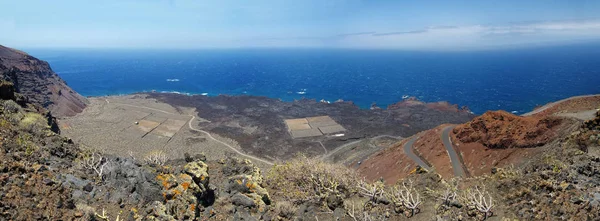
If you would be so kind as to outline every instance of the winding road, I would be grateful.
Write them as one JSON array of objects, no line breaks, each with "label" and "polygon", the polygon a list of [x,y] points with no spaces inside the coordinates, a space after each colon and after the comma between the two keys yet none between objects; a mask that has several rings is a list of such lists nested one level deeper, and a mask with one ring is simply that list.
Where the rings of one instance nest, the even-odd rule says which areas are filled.
[{"label": "winding road", "polygon": [[348,146],[354,145],[365,140],[366,139],[375,140],[383,137],[387,137],[395,139],[403,139],[403,138],[399,136],[397,137],[389,135],[380,135],[371,138],[359,139],[355,141],[353,141],[349,143],[344,144],[333,149],[333,150],[326,154],[322,156],[321,155],[321,159],[326,159],[330,157],[334,154],[338,152]]},{"label": "winding road", "polygon": [[455,125],[445,127],[442,131],[442,133],[441,138],[445,147],[450,158],[453,169],[455,176],[459,176],[466,177],[466,174],[463,168],[463,165],[458,155],[456,152],[450,139],[449,132],[457,126]]},{"label": "winding road", "polygon": [[404,150],[405,154],[418,164],[420,166],[428,171],[431,171],[432,169],[427,163],[423,161],[420,157],[415,154],[413,150],[413,146],[418,137],[417,138],[416,136],[412,138],[404,144]]},{"label": "winding road", "polygon": [[[219,143],[227,147],[233,151],[241,156],[270,165],[274,165],[275,164],[271,162],[257,157],[246,154],[240,151],[234,147],[224,142],[214,138],[209,132],[203,130],[197,129],[192,127],[192,122],[195,118],[195,116],[193,115],[187,115],[191,117],[191,118],[188,122],[188,126],[190,130],[200,132],[204,134],[209,138],[214,141]],[[167,114],[176,115],[181,115],[179,114],[170,112],[158,109],[148,107],[132,105],[129,104],[115,103],[120,105],[146,109],[156,111]],[[106,98],[105,100],[109,105],[110,103]]]}]

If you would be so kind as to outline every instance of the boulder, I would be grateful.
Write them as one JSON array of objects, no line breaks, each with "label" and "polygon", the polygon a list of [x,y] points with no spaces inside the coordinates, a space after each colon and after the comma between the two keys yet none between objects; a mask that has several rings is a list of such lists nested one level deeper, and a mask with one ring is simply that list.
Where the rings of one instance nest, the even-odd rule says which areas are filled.
[{"label": "boulder", "polygon": [[192,178],[196,184],[202,188],[207,187],[209,182],[209,178],[208,171],[209,170],[208,165],[207,165],[203,162],[199,160],[197,160],[192,162],[188,163],[184,166],[184,172],[192,177]]},{"label": "boulder", "polygon": [[263,181],[262,176],[261,170],[250,161],[246,159],[242,160],[238,158],[233,157],[229,157],[229,158],[222,160],[224,165],[222,173],[226,176],[232,176],[244,174],[252,176],[254,181],[261,185]]},{"label": "boulder", "polygon": [[144,219],[144,220],[153,221],[175,221],[176,219],[172,216],[167,214],[167,208],[161,203],[157,201],[156,201],[151,204],[151,205],[147,207],[146,212]]},{"label": "boulder", "polygon": [[[195,220],[199,215],[201,211],[201,206],[207,206],[214,202],[214,188],[209,183],[208,166],[203,162],[199,160],[195,160],[187,163],[184,167],[182,173],[176,175],[172,174],[159,174],[156,177],[162,187],[162,194],[163,200],[162,207],[156,206],[156,211],[161,211],[163,206],[167,218],[172,218],[175,220]],[[144,217],[149,220],[156,220],[156,214],[161,215],[163,213],[151,212]]]},{"label": "boulder", "polygon": [[[243,206],[251,208],[254,212],[263,212],[266,210],[266,206],[271,204],[271,200],[267,190],[262,186],[263,178],[260,169],[252,164],[249,160],[242,160],[235,158],[230,158],[225,161],[225,165],[223,168],[223,174],[229,175],[225,184],[225,192],[231,196],[233,201],[235,196],[235,200],[240,202],[248,202],[250,198],[254,202],[251,204],[241,204],[237,206]],[[245,196],[243,201],[241,195]]]},{"label": "boulder", "polygon": [[233,202],[231,203],[237,206],[250,207],[255,207],[257,206],[255,200],[245,195],[240,193],[237,193],[230,197],[230,201]]}]

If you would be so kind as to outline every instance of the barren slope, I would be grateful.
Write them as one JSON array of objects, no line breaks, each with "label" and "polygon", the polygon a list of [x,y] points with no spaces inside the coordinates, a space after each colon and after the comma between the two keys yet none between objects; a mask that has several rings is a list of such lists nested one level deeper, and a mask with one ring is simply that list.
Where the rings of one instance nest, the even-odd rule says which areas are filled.
[{"label": "barren slope", "polygon": [[52,71],[48,63],[37,59],[23,52],[0,45],[0,79],[12,82],[15,86],[17,92],[27,97],[32,102],[40,105],[50,110],[54,116],[60,117],[71,116],[81,112],[87,105],[87,100],[69,87],[57,74]]},{"label": "barren slope", "polygon": [[[494,167],[501,167],[520,164],[532,156],[541,153],[545,148],[539,148],[555,140],[565,129],[565,125],[573,125],[576,120],[560,117],[551,116],[545,117],[535,116],[521,117],[502,111],[488,112],[464,124],[458,125],[449,135],[453,146],[462,160],[467,171],[471,175],[489,174]],[[400,178],[408,176],[411,170],[405,167],[410,166],[417,166],[414,162],[407,157],[402,148],[406,141],[402,141],[385,150],[370,156],[358,170],[363,176],[374,179],[381,177],[392,182]],[[418,137],[413,147],[416,154],[433,166],[435,172],[446,178],[453,178],[452,165],[448,153],[442,142],[442,129],[448,125],[441,125],[433,129],[421,132],[414,136]],[[402,163],[401,167],[393,165]]]}]

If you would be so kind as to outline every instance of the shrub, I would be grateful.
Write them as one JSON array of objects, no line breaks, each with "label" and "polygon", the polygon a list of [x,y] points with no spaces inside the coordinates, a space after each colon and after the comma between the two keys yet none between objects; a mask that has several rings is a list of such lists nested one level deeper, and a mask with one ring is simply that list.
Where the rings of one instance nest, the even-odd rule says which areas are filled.
[{"label": "shrub", "polygon": [[168,160],[166,153],[160,150],[156,150],[149,152],[144,159],[144,162],[151,165],[156,165],[163,166]]},{"label": "shrub", "polygon": [[463,200],[466,204],[476,208],[479,212],[483,214],[483,220],[493,216],[492,208],[494,207],[493,198],[490,193],[486,190],[484,185],[481,189],[478,185],[473,188],[467,189],[464,196]]},{"label": "shrub", "polygon": [[45,119],[42,115],[35,113],[33,113],[29,112],[31,113],[26,113],[19,123],[19,127],[23,130],[29,132],[33,134],[40,134],[44,131],[48,129],[49,129],[49,127],[47,123],[47,119]]},{"label": "shrub", "polygon": [[11,100],[4,100],[6,101],[2,101],[2,107],[4,112],[7,113],[12,114],[17,113],[22,111],[21,105],[20,107],[15,101]]},{"label": "shrub", "polygon": [[388,197],[394,204],[398,206],[402,206],[410,210],[410,216],[408,217],[413,217],[415,214],[420,212],[419,205],[422,203],[419,191],[413,187],[413,183],[412,180],[408,180],[408,182],[403,182],[399,185],[394,186],[389,192]]},{"label": "shrub", "polygon": [[297,210],[297,209],[294,205],[294,204],[288,201],[279,201],[281,202],[277,202],[275,206],[275,213],[282,218],[290,220],[292,220]]},{"label": "shrub", "polygon": [[316,159],[311,159],[301,156],[280,165],[273,166],[267,176],[267,187],[271,188],[276,195],[279,195],[293,203],[300,204],[307,201],[322,201],[330,195],[343,196],[354,192],[359,180],[358,175],[352,170],[342,165],[333,164],[329,164]]},{"label": "shrub", "polygon": [[88,171],[93,171],[94,174],[97,175],[100,180],[102,180],[105,167],[106,167],[109,162],[108,158],[102,156],[101,154],[97,153],[89,152],[87,153],[84,152],[82,158],[79,162],[80,167]]},{"label": "shrub", "polygon": [[30,156],[31,155],[37,150],[37,148],[31,140],[33,140],[32,139],[31,135],[26,133],[21,133],[23,134],[19,134],[16,138],[16,143],[20,149],[25,151],[26,155]]}]

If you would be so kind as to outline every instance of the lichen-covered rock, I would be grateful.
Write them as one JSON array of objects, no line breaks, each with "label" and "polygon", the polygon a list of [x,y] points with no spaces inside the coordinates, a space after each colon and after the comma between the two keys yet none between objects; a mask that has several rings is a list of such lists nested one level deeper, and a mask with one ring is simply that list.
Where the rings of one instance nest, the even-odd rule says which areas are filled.
[{"label": "lichen-covered rock", "polygon": [[167,208],[161,203],[157,201],[156,201],[151,204],[151,205],[147,207],[146,212],[144,219],[144,220],[153,221],[172,221],[177,220],[172,216],[167,214]]},{"label": "lichen-covered rock", "polygon": [[263,178],[260,169],[252,164],[249,160],[242,160],[235,158],[228,158],[225,162],[222,173],[229,176],[225,184],[225,191],[231,198],[232,203],[237,206],[242,206],[250,209],[254,212],[262,212],[266,211],[266,206],[271,204],[271,199],[267,190],[263,186]]},{"label": "lichen-covered rock", "polygon": [[241,159],[233,157],[229,157],[229,158],[222,160],[224,165],[222,173],[226,176],[232,176],[239,175],[243,174],[252,176],[254,181],[261,185],[262,185],[263,181],[261,170],[250,161],[246,159]]},{"label": "lichen-covered rock", "polygon": [[195,183],[199,185],[202,188],[207,187],[209,182],[209,177],[208,173],[209,167],[203,162],[199,160],[195,160],[197,161],[190,162],[185,165],[184,168],[185,173],[191,176]]},{"label": "lichen-covered rock", "polygon": [[166,215],[176,220],[194,220],[200,217],[202,206],[210,205],[214,200],[214,194],[215,188],[209,185],[209,179],[208,166],[200,160],[189,162],[182,168],[184,173],[176,174],[159,174],[156,178],[160,183],[163,189],[162,192],[163,200],[162,207],[157,205],[153,205],[153,213],[148,213],[147,218],[159,217],[151,214],[163,215],[161,212],[163,207]]},{"label": "lichen-covered rock", "polygon": [[262,187],[255,181],[254,181],[252,176],[246,175],[238,175],[233,177],[229,178],[229,183],[227,184],[226,191],[234,196],[242,194],[250,199],[252,199],[253,203],[248,205],[244,204],[240,204],[240,205],[254,208],[255,210],[260,212],[265,211],[267,205],[271,203],[270,197],[266,189]]}]

